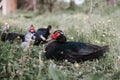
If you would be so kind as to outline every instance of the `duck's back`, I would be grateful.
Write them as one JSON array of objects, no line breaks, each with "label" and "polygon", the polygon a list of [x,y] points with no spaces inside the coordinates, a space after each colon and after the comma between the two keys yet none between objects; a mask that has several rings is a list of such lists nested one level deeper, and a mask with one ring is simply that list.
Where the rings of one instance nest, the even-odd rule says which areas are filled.
[{"label": "duck's back", "polygon": [[36,33],[40,35],[42,35],[47,38],[50,34],[48,29],[46,28],[39,28]]},{"label": "duck's back", "polygon": [[37,34],[45,36],[47,32],[47,30],[43,28],[41,29],[40,29],[36,32]]}]

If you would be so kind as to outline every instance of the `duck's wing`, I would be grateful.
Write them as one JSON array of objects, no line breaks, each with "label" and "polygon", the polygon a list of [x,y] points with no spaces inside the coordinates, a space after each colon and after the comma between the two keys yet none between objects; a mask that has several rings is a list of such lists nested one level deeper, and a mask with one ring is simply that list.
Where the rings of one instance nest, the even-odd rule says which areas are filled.
[{"label": "duck's wing", "polygon": [[46,36],[47,30],[48,29],[43,28],[39,28],[41,29],[38,29],[36,33],[39,35],[41,35]]},{"label": "duck's wing", "polygon": [[108,46],[100,46],[87,43],[86,42],[86,46],[84,47],[79,49],[79,54],[82,55],[90,55],[96,53],[96,54],[99,53],[100,54],[101,52],[101,54],[107,51],[108,51]]},{"label": "duck's wing", "polygon": [[[104,47],[99,47],[99,49],[98,49],[84,48],[79,50],[79,52],[74,52],[76,51],[71,52],[71,50],[67,51],[67,55],[65,55],[65,58],[70,62],[74,62],[72,63],[77,62],[79,62],[88,60],[99,59],[102,55],[103,57],[103,55],[107,50],[108,52],[108,46],[102,46]],[[69,53],[70,53],[70,54],[69,55]]]}]

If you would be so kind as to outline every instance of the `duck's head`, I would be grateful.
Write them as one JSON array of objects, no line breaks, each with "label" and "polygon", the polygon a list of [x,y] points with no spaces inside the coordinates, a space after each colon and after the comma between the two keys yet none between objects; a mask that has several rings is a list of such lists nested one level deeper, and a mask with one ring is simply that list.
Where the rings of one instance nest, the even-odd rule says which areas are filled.
[{"label": "duck's head", "polygon": [[48,25],[47,29],[50,31],[52,28],[52,26],[50,25]]},{"label": "duck's head", "polygon": [[47,30],[47,34],[50,35],[52,27],[51,25],[48,25]]},{"label": "duck's head", "polygon": [[66,42],[66,40],[67,40],[65,35],[63,31],[60,30],[56,30],[56,32],[55,30],[51,36],[52,41],[53,40],[56,40],[58,42]]},{"label": "duck's head", "polygon": [[9,30],[9,24],[7,23],[5,23],[2,29],[2,33],[7,33]]}]

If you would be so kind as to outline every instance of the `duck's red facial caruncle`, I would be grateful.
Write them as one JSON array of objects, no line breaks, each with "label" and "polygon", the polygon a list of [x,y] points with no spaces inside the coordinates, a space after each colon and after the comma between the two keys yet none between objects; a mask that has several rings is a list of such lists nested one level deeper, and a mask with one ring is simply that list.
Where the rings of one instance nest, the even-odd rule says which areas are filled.
[{"label": "duck's red facial caruncle", "polygon": [[58,32],[56,32],[52,34],[51,37],[53,40],[54,40],[60,36],[61,34]]}]

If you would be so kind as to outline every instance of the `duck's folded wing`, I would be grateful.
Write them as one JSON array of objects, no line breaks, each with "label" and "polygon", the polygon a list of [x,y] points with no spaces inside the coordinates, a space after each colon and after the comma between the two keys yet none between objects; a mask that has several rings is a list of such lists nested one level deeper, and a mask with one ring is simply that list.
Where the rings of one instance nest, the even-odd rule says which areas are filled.
[{"label": "duck's folded wing", "polygon": [[89,44],[86,44],[86,46],[82,48],[79,49],[79,55],[91,55],[97,53],[95,54],[100,53],[98,54],[102,53],[101,54],[106,52],[107,50],[108,52],[108,46],[100,46],[91,44],[87,43]]}]

